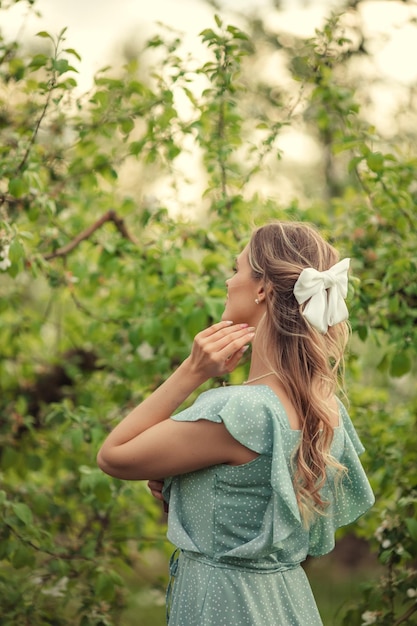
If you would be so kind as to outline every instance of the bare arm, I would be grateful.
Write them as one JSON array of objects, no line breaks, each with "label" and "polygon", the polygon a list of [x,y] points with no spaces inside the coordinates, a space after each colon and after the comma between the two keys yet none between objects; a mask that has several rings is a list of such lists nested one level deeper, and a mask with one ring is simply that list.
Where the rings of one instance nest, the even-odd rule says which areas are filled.
[{"label": "bare arm", "polygon": [[201,332],[195,338],[190,356],[180,366],[156,391],[124,418],[109,435],[100,449],[97,460],[101,469],[112,476],[125,479],[145,479],[182,473],[220,463],[238,462],[243,447],[231,437],[222,424],[215,424],[204,420],[194,423],[176,422],[168,419],[191,393],[209,378],[223,375],[233,370],[239,362],[245,347],[254,335],[254,329],[243,325],[234,325],[229,322],[220,322]]}]

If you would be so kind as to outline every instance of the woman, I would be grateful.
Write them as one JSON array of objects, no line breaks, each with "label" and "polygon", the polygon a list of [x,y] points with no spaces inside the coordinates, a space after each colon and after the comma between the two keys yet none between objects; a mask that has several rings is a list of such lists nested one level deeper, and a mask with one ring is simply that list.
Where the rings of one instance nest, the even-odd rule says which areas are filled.
[{"label": "woman", "polygon": [[[322,555],[333,549],[335,528],[353,522],[373,504],[373,495],[357,455],[363,449],[342,403],[335,396],[347,338],[346,306],[348,258],[337,264],[337,253],[313,228],[302,223],[278,222],[258,229],[237,259],[234,276],[226,281],[228,295],[222,321],[196,335],[190,355],[164,384],[136,408],[109,435],[98,454],[98,464],[107,474],[124,479],[150,479],[150,488],[158,498],[160,476],[171,477],[164,482],[163,497],[169,502],[168,537],[179,549],[171,561],[171,581],[169,595],[169,625],[181,626],[277,626],[316,626],[322,623],[301,563],[310,555]],[[203,382],[232,372],[251,343],[252,349],[249,377],[245,384],[212,389],[200,395],[192,407],[174,415],[179,406]]]}]

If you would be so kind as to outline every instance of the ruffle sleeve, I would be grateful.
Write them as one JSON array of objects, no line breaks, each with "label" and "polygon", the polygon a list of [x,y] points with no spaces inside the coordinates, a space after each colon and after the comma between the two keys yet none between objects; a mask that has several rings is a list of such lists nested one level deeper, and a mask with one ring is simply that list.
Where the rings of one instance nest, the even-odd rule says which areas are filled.
[{"label": "ruffle sleeve", "polygon": [[370,508],[371,508],[375,501],[374,495],[358,455],[364,453],[364,448],[344,406],[340,402],[340,411],[341,423],[340,428],[336,430],[332,453],[346,469],[346,472],[338,484],[330,479],[322,492],[322,497],[330,503],[325,515],[318,518],[310,529],[309,555],[316,556],[326,554],[334,548],[335,542],[334,536],[337,529],[354,522]]}]

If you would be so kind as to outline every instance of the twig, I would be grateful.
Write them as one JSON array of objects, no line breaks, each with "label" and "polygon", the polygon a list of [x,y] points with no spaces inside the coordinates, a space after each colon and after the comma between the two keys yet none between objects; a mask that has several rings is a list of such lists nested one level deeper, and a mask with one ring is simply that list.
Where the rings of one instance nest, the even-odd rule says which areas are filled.
[{"label": "twig", "polygon": [[71,288],[70,292],[70,296],[73,301],[75,305],[81,312],[85,314],[92,319],[93,319],[102,323],[106,323],[107,324],[112,323],[119,324],[120,320],[114,318],[108,317],[100,317],[93,314],[78,298],[75,294]]},{"label": "twig", "polygon": [[[407,210],[398,204],[398,200],[395,196],[389,189],[382,178],[379,178],[379,181],[384,192],[391,200],[396,206],[400,213],[404,216],[408,223],[411,229],[415,229],[415,224],[413,218]],[[358,180],[363,190],[366,194],[371,209],[375,211],[375,208],[372,199],[372,195],[371,191],[369,187],[361,175],[357,166],[355,166],[354,170],[356,174]]]},{"label": "twig", "polygon": [[87,239],[97,230],[107,222],[113,222],[115,226],[122,236],[135,244],[138,243],[128,231],[122,218],[118,216],[114,210],[108,210],[103,216],[90,226],[76,236],[74,239],[64,246],[50,253],[44,255],[44,260],[50,260],[59,257],[64,257],[74,250],[81,242]]},{"label": "twig", "polygon": [[384,181],[381,178],[380,182],[382,187],[385,192],[389,197],[395,204],[397,208],[407,220],[409,225],[411,229],[415,229],[415,225],[412,217],[405,208],[401,207],[398,202],[398,198],[390,191]]},{"label": "twig", "polygon": [[394,622],[394,626],[397,626],[402,623],[407,622],[411,615],[417,611],[417,603],[416,603],[410,607],[403,615]]},{"label": "twig", "polygon": [[63,553],[59,552],[54,552],[46,548],[37,545],[30,540],[20,535],[12,525],[5,522],[11,532],[23,543],[30,547],[35,551],[49,556],[55,559],[70,560],[68,561],[74,560],[91,561],[91,559],[87,557],[75,553],[67,552]]},{"label": "twig", "polygon": [[35,142],[39,129],[49,107],[52,95],[52,92],[57,81],[54,74],[50,82],[50,88],[48,92],[46,100],[40,115],[37,121],[28,146],[22,159],[15,172],[18,173],[22,171],[24,167],[29,156],[31,150]]}]

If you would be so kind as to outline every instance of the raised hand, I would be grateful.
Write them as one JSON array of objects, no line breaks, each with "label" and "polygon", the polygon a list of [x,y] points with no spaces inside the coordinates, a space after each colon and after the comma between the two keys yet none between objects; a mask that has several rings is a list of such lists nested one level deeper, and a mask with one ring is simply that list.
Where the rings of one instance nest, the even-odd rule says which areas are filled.
[{"label": "raised hand", "polygon": [[246,324],[235,324],[229,321],[222,321],[217,323],[197,334],[194,340],[190,356],[188,357],[189,365],[194,372],[208,378],[220,376],[229,373],[234,370],[245,351],[255,335],[255,327],[250,327]]}]

